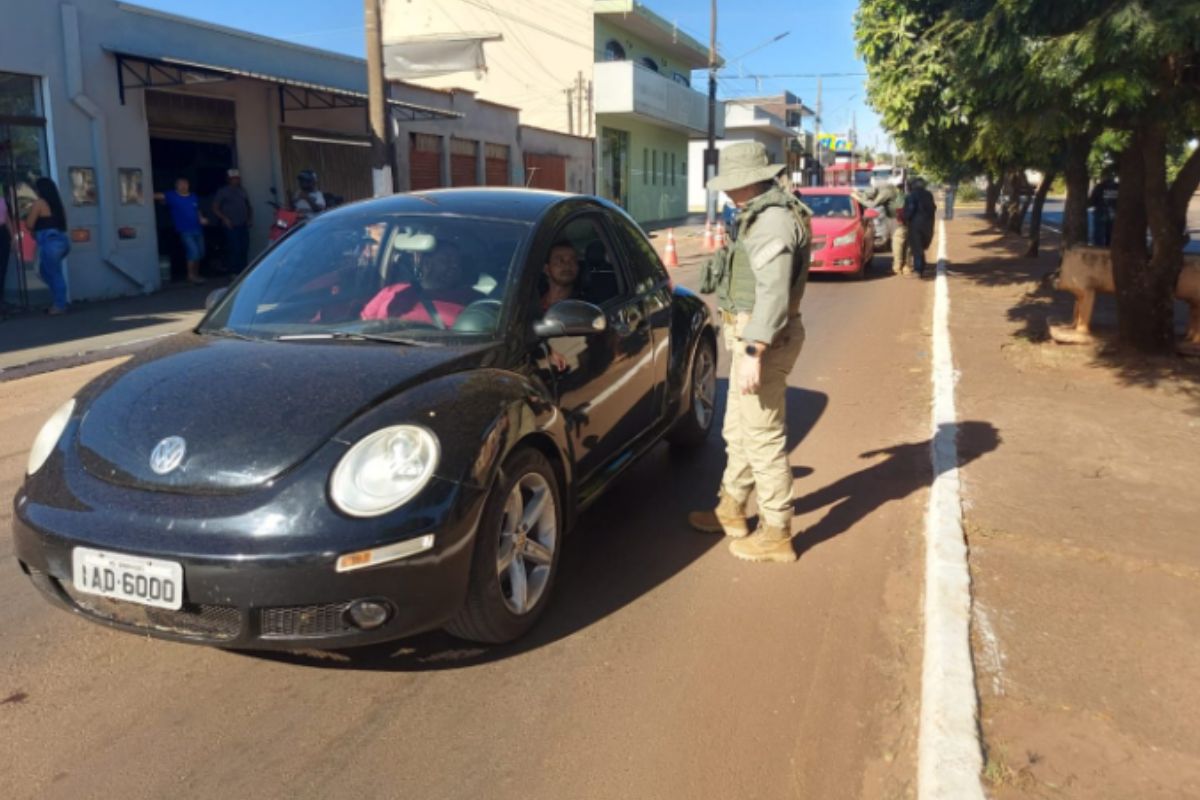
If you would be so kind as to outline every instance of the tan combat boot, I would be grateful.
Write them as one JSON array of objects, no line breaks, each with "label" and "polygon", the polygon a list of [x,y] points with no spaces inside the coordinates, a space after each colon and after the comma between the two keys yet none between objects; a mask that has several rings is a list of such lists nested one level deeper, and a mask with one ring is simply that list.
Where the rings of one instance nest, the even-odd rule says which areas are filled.
[{"label": "tan combat boot", "polygon": [[697,511],[689,513],[688,522],[696,530],[707,533],[723,533],[727,536],[738,538],[749,536],[749,530],[745,515],[744,505],[738,503],[722,490],[716,509],[709,511]]},{"label": "tan combat boot", "polygon": [[753,535],[730,543],[730,553],[739,558],[747,561],[790,563],[797,561],[797,557],[791,541],[790,531],[784,528],[761,524]]}]

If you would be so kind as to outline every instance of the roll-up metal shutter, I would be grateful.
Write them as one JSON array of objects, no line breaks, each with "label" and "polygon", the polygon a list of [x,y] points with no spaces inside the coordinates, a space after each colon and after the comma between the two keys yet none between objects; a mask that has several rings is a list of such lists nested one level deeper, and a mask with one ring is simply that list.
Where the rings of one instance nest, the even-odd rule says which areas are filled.
[{"label": "roll-up metal shutter", "polygon": [[566,170],[566,156],[547,154],[525,153],[524,160],[526,179],[526,185],[532,188],[561,191],[566,191],[567,187]]},{"label": "roll-up metal shutter", "polygon": [[441,138],[435,135],[414,133],[411,136],[410,163],[410,189],[415,191],[442,187],[441,172]]},{"label": "roll-up metal shutter", "polygon": [[479,182],[477,176],[477,145],[475,141],[456,138],[451,138],[451,186],[476,186]]},{"label": "roll-up metal shutter", "polygon": [[485,147],[485,165],[486,185],[493,186],[507,186],[510,182],[510,171],[509,146],[487,143]]}]

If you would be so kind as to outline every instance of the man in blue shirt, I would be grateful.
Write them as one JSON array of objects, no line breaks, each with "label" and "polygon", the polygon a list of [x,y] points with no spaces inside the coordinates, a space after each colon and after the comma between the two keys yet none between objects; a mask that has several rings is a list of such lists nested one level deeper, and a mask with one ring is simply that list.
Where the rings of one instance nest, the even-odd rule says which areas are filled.
[{"label": "man in blue shirt", "polygon": [[155,194],[155,200],[166,204],[170,212],[173,224],[183,244],[187,266],[187,281],[195,286],[205,283],[199,275],[199,265],[205,254],[204,236],[202,226],[208,223],[200,211],[197,197],[190,193],[189,179],[180,177],[176,181],[174,190]]}]

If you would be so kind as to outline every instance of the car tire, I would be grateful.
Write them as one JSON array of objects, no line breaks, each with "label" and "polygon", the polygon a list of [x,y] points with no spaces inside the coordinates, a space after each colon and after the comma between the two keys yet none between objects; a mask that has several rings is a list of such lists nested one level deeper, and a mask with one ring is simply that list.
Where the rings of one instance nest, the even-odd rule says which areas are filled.
[{"label": "car tire", "polygon": [[459,612],[446,626],[447,632],[462,639],[489,644],[502,644],[518,639],[532,628],[548,603],[557,572],[563,537],[563,511],[559,482],[555,471],[545,456],[532,448],[517,450],[502,466],[484,507],[476,533],[467,598]]},{"label": "car tire", "polygon": [[711,336],[704,335],[697,346],[688,375],[689,383],[687,408],[684,414],[667,436],[669,443],[675,447],[690,448],[701,446],[707,439],[715,420],[717,352]]}]

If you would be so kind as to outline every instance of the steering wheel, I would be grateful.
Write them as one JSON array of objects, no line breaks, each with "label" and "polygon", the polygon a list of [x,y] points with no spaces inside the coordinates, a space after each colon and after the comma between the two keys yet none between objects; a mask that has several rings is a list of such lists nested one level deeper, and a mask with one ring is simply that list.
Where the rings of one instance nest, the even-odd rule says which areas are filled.
[{"label": "steering wheel", "polygon": [[502,304],[500,300],[492,299],[480,299],[471,303],[461,311],[450,328],[455,331],[473,333],[491,333],[497,328],[502,310]]}]

